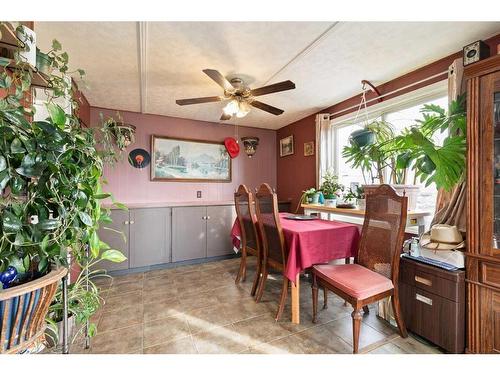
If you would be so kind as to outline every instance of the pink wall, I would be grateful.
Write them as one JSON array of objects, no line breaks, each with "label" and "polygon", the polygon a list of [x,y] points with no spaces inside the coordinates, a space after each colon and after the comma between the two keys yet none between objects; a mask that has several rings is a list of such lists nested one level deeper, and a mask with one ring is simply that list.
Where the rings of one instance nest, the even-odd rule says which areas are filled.
[{"label": "pink wall", "polygon": [[303,119],[277,130],[277,148],[279,151],[279,140],[288,136],[293,135],[294,139],[294,154],[280,158],[278,151],[277,161],[278,173],[277,181],[278,187],[277,191],[279,200],[290,200],[292,212],[296,209],[303,191],[316,186],[316,177],[315,156],[304,156],[304,143],[312,141],[315,141],[315,115],[311,115]]},{"label": "pink wall", "polygon": [[[112,192],[116,200],[125,203],[145,203],[195,201],[225,201],[233,199],[233,194],[239,184],[245,184],[252,189],[265,182],[276,188],[276,131],[244,127],[238,127],[239,137],[248,136],[256,136],[261,139],[256,153],[250,160],[242,150],[239,156],[232,160],[232,181],[228,183],[155,182],[150,181],[150,171],[149,167],[142,169],[133,168],[127,161],[128,152],[136,148],[142,148],[150,152],[150,139],[152,134],[176,137],[223,141],[225,137],[235,136],[235,127],[231,125],[224,125],[216,123],[123,111],[119,111],[124,121],[137,127],[135,144],[127,148],[122,160],[112,167],[106,168],[105,173],[108,184],[103,187],[103,191]],[[116,111],[103,108],[91,107],[91,125],[99,124],[99,113],[103,112],[104,118],[116,116]],[[202,199],[196,199],[197,190],[202,190]]]}]

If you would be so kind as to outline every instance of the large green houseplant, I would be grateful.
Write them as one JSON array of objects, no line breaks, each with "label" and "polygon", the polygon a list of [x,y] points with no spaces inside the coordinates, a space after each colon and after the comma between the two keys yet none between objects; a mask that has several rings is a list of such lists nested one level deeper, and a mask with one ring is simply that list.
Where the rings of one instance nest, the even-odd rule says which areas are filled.
[{"label": "large green houseplant", "polygon": [[[361,169],[366,183],[371,183],[377,178],[381,184],[385,182],[383,172],[385,168],[389,168],[390,174],[388,183],[397,184],[407,184],[408,169],[412,168],[415,172],[414,184],[418,178],[427,185],[434,182],[438,188],[449,190],[462,179],[465,165],[466,137],[466,117],[464,96],[460,96],[457,100],[450,103],[448,110],[436,105],[424,105],[421,110],[423,116],[423,120],[415,120],[415,124],[401,134],[396,136],[392,126],[386,122],[376,121],[367,126],[375,133],[375,142],[362,146],[351,140],[350,144],[344,147],[342,155],[352,167]],[[449,131],[441,145],[436,139],[436,135],[445,131]],[[372,181],[367,181],[368,176]]]},{"label": "large green houseplant", "polygon": [[[74,110],[68,110],[57,104],[62,97],[70,101],[73,109],[79,105],[73,98],[72,83],[69,78],[68,54],[61,51],[61,45],[54,40],[49,56],[51,65],[50,73],[44,77],[48,82],[47,119],[40,121],[32,121],[35,109],[31,103],[31,85],[34,72],[15,52],[14,59],[0,58],[0,273],[15,268],[18,274],[11,286],[31,282],[48,273],[53,266],[69,267],[71,261],[82,269],[100,260],[120,262],[126,259],[119,250],[111,249],[99,239],[98,230],[101,224],[110,222],[109,210],[101,209],[101,201],[112,196],[102,191],[101,182],[105,163],[115,159],[115,152],[109,145],[111,135],[101,128],[82,128]],[[83,324],[97,308],[87,309],[85,299],[94,304],[99,292],[98,288],[86,290],[88,283],[85,279],[86,296],[79,301],[80,307],[91,313],[81,314]],[[83,76],[84,71],[71,72]],[[106,143],[105,147],[100,146],[99,142]]]},{"label": "large green houseplant", "polygon": [[[450,103],[447,110],[437,105],[424,105],[421,110],[423,116],[423,120],[416,120],[416,124],[394,139],[391,147],[404,150],[412,164],[415,171],[415,179],[419,178],[427,186],[434,182],[437,188],[442,188],[449,191],[463,179],[465,169],[466,147],[466,119],[465,96],[463,95]],[[441,145],[436,139],[436,134],[448,132]]]}]

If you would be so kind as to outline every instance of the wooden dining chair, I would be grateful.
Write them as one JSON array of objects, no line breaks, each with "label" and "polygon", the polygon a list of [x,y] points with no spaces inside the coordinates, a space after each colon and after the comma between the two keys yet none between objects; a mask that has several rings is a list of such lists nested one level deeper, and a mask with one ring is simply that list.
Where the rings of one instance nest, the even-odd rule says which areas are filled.
[{"label": "wooden dining chair", "polygon": [[275,318],[277,322],[280,319],[283,312],[288,291],[289,281],[284,272],[286,266],[288,253],[285,242],[278,211],[278,206],[277,195],[272,191],[274,190],[266,183],[260,186],[256,193],[256,202],[257,220],[261,235],[263,252],[261,276],[259,281],[259,285],[257,290],[256,301],[259,302],[262,297],[270,268],[276,270],[283,274],[283,281],[281,295],[278,310]]},{"label": "wooden dining chair", "polygon": [[235,205],[237,215],[237,219],[239,223],[241,232],[241,256],[240,267],[235,282],[239,284],[240,280],[246,281],[247,259],[247,255],[253,255],[257,257],[257,267],[255,276],[251,291],[251,296],[255,295],[259,279],[261,272],[262,254],[257,228],[257,221],[255,212],[253,195],[245,185],[240,185],[234,195]]},{"label": "wooden dining chair", "polygon": [[399,264],[402,247],[407,214],[407,197],[398,195],[390,185],[382,185],[366,197],[366,210],[358,253],[353,264],[329,265],[318,265],[313,267],[313,283],[312,287],[313,303],[313,322],[316,323],[318,300],[318,287],[324,287],[333,292],[352,305],[353,337],[353,352],[358,353],[360,331],[362,316],[361,309],[368,314],[368,305],[385,298],[391,297],[394,312],[400,335],[407,338],[407,333],[400,307],[398,290]]}]

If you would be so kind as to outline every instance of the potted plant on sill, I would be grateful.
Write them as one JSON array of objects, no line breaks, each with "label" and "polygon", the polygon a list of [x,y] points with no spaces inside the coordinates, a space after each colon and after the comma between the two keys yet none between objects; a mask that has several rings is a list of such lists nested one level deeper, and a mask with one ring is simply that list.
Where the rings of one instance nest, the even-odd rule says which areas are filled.
[{"label": "potted plant on sill", "polygon": [[[109,143],[110,135],[97,128],[86,129],[80,127],[78,119],[73,113],[68,114],[53,101],[59,97],[65,96],[72,98],[71,82],[66,77],[68,70],[68,57],[56,40],[50,53],[53,68],[48,77],[51,95],[47,104],[49,117],[43,121],[32,121],[34,110],[29,101],[33,70],[23,68],[24,64],[17,56],[14,61],[0,58],[0,273],[8,272],[9,280],[2,276],[3,288],[0,294],[3,311],[1,325],[11,334],[2,336],[3,340],[0,344],[0,352],[21,352],[43,338],[47,311],[61,279],[67,272],[69,253],[80,266],[98,258],[121,262],[125,257],[99,240],[97,233],[100,224],[111,221],[107,210],[101,209],[100,201],[111,196],[101,191],[101,180],[104,164],[114,159],[114,151],[108,147],[99,147],[97,138]],[[18,316],[19,320],[10,320],[8,316]],[[34,318],[25,318],[35,312]],[[22,311],[17,306],[25,306]],[[85,73],[79,69],[80,76]]]},{"label": "potted plant on sill", "polygon": [[310,189],[303,191],[302,197],[301,201],[307,204],[318,204],[320,195],[319,191],[314,188],[310,188]]},{"label": "potted plant on sill", "polygon": [[[404,193],[409,196],[409,208],[413,209],[416,204],[416,199],[419,189],[418,185],[409,185],[406,183],[408,170],[411,162],[410,156],[407,150],[397,148],[394,144],[395,133],[393,125],[385,121],[375,120],[367,125],[366,129],[370,130],[374,135],[374,141],[362,146],[351,136],[349,140],[349,145],[343,148],[342,155],[352,167],[361,169],[363,176],[365,193],[368,194],[375,189],[381,184],[388,183],[400,194]],[[388,169],[390,172],[388,181],[385,180],[384,171]],[[377,180],[379,184],[375,184]]]},{"label": "potted plant on sill", "polygon": [[349,189],[349,196],[356,200],[356,206],[357,204],[359,210],[365,210],[366,208],[366,202],[364,188],[363,186],[355,186],[354,190],[353,188]]},{"label": "potted plant on sill", "polygon": [[344,186],[338,182],[338,177],[330,170],[325,173],[323,177],[323,182],[320,189],[323,193],[325,201],[324,202],[325,206],[329,206],[334,207],[336,203],[336,199],[344,190]]}]

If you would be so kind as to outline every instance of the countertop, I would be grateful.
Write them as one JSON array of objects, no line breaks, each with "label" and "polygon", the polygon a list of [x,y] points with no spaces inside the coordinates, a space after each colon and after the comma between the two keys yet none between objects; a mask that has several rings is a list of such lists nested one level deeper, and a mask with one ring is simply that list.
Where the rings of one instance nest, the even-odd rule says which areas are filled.
[{"label": "countertop", "polygon": [[[210,201],[198,200],[196,201],[188,201],[166,202],[119,202],[124,204],[127,208],[131,209],[138,208],[152,208],[175,207],[181,207],[204,206],[221,206],[234,205],[234,201],[232,200]],[[117,208],[112,204],[108,202],[102,204],[102,208]],[[279,201],[279,203],[290,203],[290,201]]]}]

